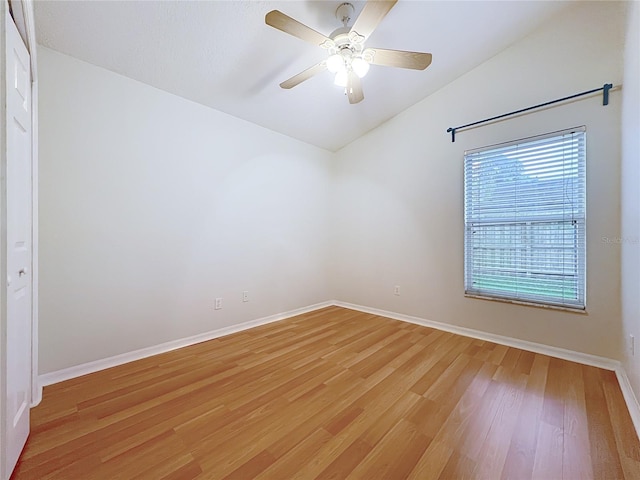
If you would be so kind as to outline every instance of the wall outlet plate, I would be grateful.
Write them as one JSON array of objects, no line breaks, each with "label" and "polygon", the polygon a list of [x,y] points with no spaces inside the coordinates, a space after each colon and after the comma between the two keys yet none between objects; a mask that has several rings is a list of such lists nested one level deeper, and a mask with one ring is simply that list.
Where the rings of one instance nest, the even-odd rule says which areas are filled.
[{"label": "wall outlet plate", "polygon": [[217,310],[222,309],[222,298],[216,298],[215,300],[214,309]]}]

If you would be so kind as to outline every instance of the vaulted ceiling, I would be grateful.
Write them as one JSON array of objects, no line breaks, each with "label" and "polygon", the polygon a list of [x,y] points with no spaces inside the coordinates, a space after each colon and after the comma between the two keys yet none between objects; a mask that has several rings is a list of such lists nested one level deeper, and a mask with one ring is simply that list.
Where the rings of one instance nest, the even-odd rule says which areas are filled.
[{"label": "vaulted ceiling", "polygon": [[[528,34],[572,2],[554,1],[422,1],[400,0],[367,41],[367,46],[433,53],[433,63],[424,71],[373,66],[363,81],[365,100],[355,105],[349,104],[342,89],[334,85],[332,75],[326,71],[289,90],[280,89],[279,83],[326,58],[326,51],[265,25],[264,18],[267,12],[277,9],[326,35],[342,25],[334,16],[340,1],[43,1],[35,2],[37,36],[40,44],[82,60],[333,152],[436,91]],[[356,17],[364,5],[364,1],[353,1]]]}]

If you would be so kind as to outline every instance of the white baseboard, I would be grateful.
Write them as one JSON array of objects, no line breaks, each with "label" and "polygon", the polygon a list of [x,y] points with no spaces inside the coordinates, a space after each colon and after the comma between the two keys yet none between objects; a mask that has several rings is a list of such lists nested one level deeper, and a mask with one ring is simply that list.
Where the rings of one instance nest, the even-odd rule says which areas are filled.
[{"label": "white baseboard", "polygon": [[615,371],[620,365],[620,361],[570,350],[527,341],[468,328],[432,321],[417,317],[339,301],[334,301],[333,305],[407,322],[456,334],[525,350],[604,369]]},{"label": "white baseboard", "polygon": [[40,375],[38,381],[40,391],[45,386],[57,383],[84,375],[163,353],[235,333],[259,326],[283,320],[292,317],[310,312],[333,305],[331,301],[324,302],[268,316],[215,330],[141,349],[90,362]]},{"label": "white baseboard", "polygon": [[615,371],[622,392],[629,412],[637,434],[640,439],[640,404],[632,388],[628,377],[624,368],[620,365]]}]

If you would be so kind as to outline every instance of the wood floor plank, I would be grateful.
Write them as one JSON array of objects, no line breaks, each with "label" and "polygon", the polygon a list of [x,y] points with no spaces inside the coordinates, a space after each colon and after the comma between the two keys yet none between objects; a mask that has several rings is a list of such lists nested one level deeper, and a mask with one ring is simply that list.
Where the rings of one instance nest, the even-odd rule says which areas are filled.
[{"label": "wood floor plank", "polygon": [[[400,396],[396,402],[392,404],[390,408],[385,410],[385,404],[378,404],[379,410],[382,414],[374,421],[370,421],[367,429],[363,431],[358,438],[367,443],[373,447],[380,441],[399,419],[408,416],[408,412],[414,409],[418,402],[422,399],[417,395],[412,392],[406,392]],[[371,408],[365,412],[372,420],[375,418]]]},{"label": "wood floor plank", "polygon": [[[312,461],[317,457],[317,453],[323,449],[325,445],[333,436],[322,428],[317,428],[276,460],[274,464],[256,476],[256,480],[268,480],[276,478],[285,478],[293,472],[299,470],[301,464]],[[279,450],[275,449],[276,453]]]},{"label": "wood floor plank", "polygon": [[580,365],[569,362],[564,362],[562,370],[564,389],[564,409],[563,432],[564,437],[563,462],[563,478],[578,478],[586,480],[593,480],[593,473],[589,437],[589,423],[585,403],[585,389],[582,369]]},{"label": "wood floor plank", "polygon": [[373,447],[360,439],[357,439],[352,443],[315,478],[318,480],[346,479],[356,466],[360,464],[363,459],[369,454]]},{"label": "wood floor plank", "polygon": [[414,480],[437,479],[442,478],[441,475],[448,463],[451,457],[455,452],[454,448],[441,441],[431,441],[427,449],[419,459],[415,466],[409,473],[407,480]]},{"label": "wood floor plank", "polygon": [[326,308],[46,387],[42,403],[32,411],[31,435],[11,480],[36,479],[92,480],[135,479],[153,480],[272,479],[398,479],[441,480],[482,479],[599,480],[640,478],[640,445],[614,373],[509,347],[338,307]]},{"label": "wood floor plank", "polygon": [[270,466],[276,461],[275,457],[266,450],[263,450],[256,455],[226,476],[225,475],[224,480],[238,480],[253,479],[260,473]]},{"label": "wood floor plank", "polygon": [[[539,420],[537,428],[537,438],[535,456],[532,475],[531,478],[535,480],[563,479],[563,464],[562,466],[564,444],[563,442],[564,438],[562,428],[555,425],[548,424],[543,420]],[[608,477],[601,477],[604,480]]]},{"label": "wood floor plank", "polygon": [[[409,417],[422,424],[422,432],[437,432],[434,439],[429,441],[429,445],[410,474],[411,478],[426,474],[431,478],[456,478],[447,476],[449,472],[456,471],[457,459],[466,463],[468,457],[460,452],[461,441],[466,434],[466,441],[473,438],[473,432],[467,435],[467,428],[476,417],[476,411],[483,404],[482,400],[487,389],[492,383],[491,378],[497,366],[486,362],[476,374],[451,412],[444,420],[441,418],[434,421],[434,416],[429,413],[434,411],[445,412],[450,411],[450,407],[446,409],[430,400],[428,402],[428,409],[422,411],[420,416]],[[476,462],[470,461],[475,466]],[[450,399],[450,403],[455,403]]]},{"label": "wood floor plank", "polygon": [[[530,367],[524,396],[509,449],[501,476],[503,480],[511,479],[532,478],[537,442],[538,426],[541,419],[546,381],[549,362],[549,357],[533,355]],[[516,365],[516,371],[523,373],[521,368]]]},{"label": "wood floor plank", "polygon": [[624,475],[619,454],[616,447],[614,429],[608,410],[602,378],[603,372],[594,367],[581,366],[583,372],[586,389],[585,394],[587,411],[590,447],[591,453],[590,458],[595,478],[623,479]]},{"label": "wood floor plank", "polygon": [[[470,480],[475,479],[474,473],[478,464],[467,457],[457,452],[453,452],[439,477],[439,480]],[[520,477],[511,477],[515,479]]]},{"label": "wood floor plank", "polygon": [[615,440],[625,478],[640,478],[640,443],[627,440],[634,437],[633,425],[628,411],[622,397],[619,385],[614,377],[608,376],[604,381],[603,388],[612,424],[615,425],[614,432]]},{"label": "wood floor plank", "polygon": [[379,402],[370,404],[368,410],[358,417],[345,428],[327,442],[314,458],[294,474],[292,478],[301,480],[318,476],[343,454],[356,441],[363,441],[370,445],[377,443],[392,425],[389,420],[400,418],[413,406],[419,397],[411,392],[407,392],[399,398],[394,398],[393,402]]},{"label": "wood floor plank", "polygon": [[402,418],[377,442],[372,450],[347,477],[353,479],[367,478],[372,480],[394,478],[405,478],[422,454],[428,445],[426,438],[421,438],[417,425]]},{"label": "wood floor plank", "polygon": [[476,457],[476,468],[473,475],[477,478],[497,479],[501,477],[520,409],[525,390],[526,378],[522,376],[515,382],[501,384],[498,400],[495,405],[495,412],[488,432],[484,439],[479,453],[480,463]]}]

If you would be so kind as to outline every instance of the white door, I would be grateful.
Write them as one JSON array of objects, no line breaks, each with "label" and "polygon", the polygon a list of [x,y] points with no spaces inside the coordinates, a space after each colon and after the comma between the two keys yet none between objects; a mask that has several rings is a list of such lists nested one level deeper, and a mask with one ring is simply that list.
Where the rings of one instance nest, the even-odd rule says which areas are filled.
[{"label": "white door", "polygon": [[31,86],[29,54],[10,15],[5,7],[6,55],[6,133],[7,255],[6,355],[5,366],[6,395],[4,403],[5,465],[4,478],[8,478],[16,463],[29,434],[29,414],[31,383],[31,270],[32,256],[31,233],[32,224],[31,217]]}]

